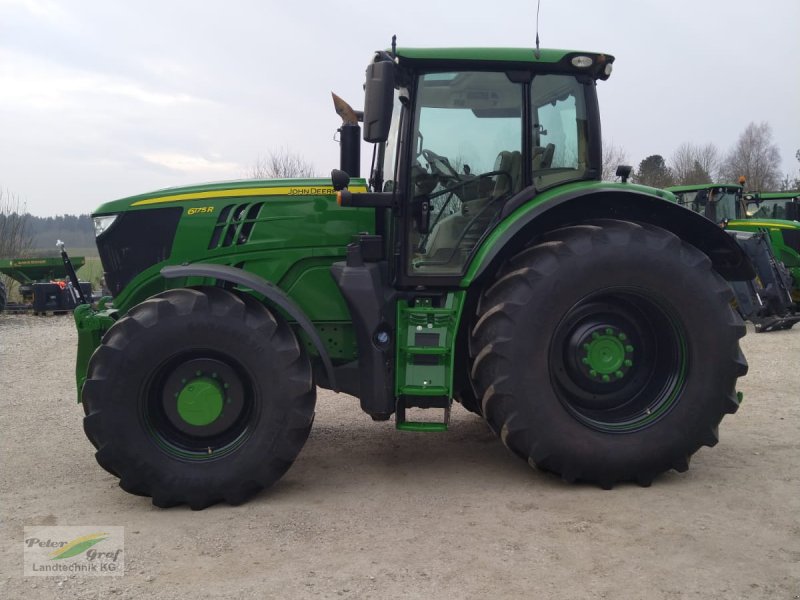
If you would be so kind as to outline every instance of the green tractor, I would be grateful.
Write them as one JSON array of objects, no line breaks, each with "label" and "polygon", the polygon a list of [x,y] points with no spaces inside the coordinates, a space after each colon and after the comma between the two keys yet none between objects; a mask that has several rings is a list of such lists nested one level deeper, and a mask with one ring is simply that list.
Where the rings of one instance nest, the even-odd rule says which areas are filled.
[{"label": "green tractor", "polygon": [[800,223],[770,219],[758,219],[753,216],[758,200],[751,194],[743,194],[743,184],[727,184],[707,183],[670,187],[666,189],[674,194],[678,203],[705,216],[722,227],[734,237],[753,263],[757,276],[749,282],[739,281],[730,282],[736,297],[737,308],[743,318],[754,323],[756,332],[763,332],[789,329],[800,320],[796,304],[798,291],[797,276],[792,274],[793,267],[800,265],[796,258],[799,254],[786,244],[791,242],[793,233],[800,235]]},{"label": "green tractor", "polygon": [[[120,487],[164,507],[185,503],[196,510],[221,501],[236,504],[274,483],[287,471],[305,443],[313,421],[317,386],[351,394],[375,421],[394,420],[398,430],[446,431],[453,398],[482,417],[507,447],[530,464],[571,482],[586,481],[608,488],[626,480],[647,486],[662,471],[685,471],[699,447],[715,445],[720,420],[740,406],[735,383],[748,369],[738,344],[746,329],[731,305],[732,294],[726,280],[750,280],[753,266],[733,239],[708,220],[665,199],[667,192],[633,184],[601,182],[601,138],[596,83],[609,77],[614,57],[605,54],[541,49],[397,49],[393,50],[377,52],[367,68],[363,112],[339,104],[341,167],[328,179],[241,181],[162,190],[102,204],[93,215],[97,244],[114,302],[81,306],[74,312],[79,336],[76,381],[85,412],[84,428],[101,466],[120,479]],[[370,179],[359,178],[361,132],[374,151]]]},{"label": "green tractor", "polygon": [[742,221],[738,220],[730,224],[738,229],[750,231],[761,230],[768,235],[776,257],[786,265],[792,275],[792,295],[796,308],[800,312],[800,191],[789,191],[787,192],[764,192],[748,193],[744,195],[748,220]]},{"label": "green tractor", "polygon": [[800,191],[769,192],[750,192],[744,194],[748,217],[755,219],[772,219],[796,221],[800,222]]}]

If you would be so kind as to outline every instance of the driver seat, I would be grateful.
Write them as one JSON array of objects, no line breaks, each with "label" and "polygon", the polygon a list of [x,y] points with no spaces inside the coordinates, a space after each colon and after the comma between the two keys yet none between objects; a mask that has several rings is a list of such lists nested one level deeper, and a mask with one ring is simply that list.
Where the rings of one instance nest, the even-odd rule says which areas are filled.
[{"label": "driver seat", "polygon": [[475,215],[489,203],[504,196],[520,191],[522,175],[522,159],[520,151],[501,151],[496,158],[493,171],[496,171],[494,188],[490,196],[464,203],[462,207],[462,214],[466,215],[470,214]]},{"label": "driver seat", "polygon": [[[453,259],[458,259],[458,253],[453,252],[458,245],[468,253],[481,237],[499,208],[498,199],[517,192],[521,189],[522,169],[522,159],[520,151],[502,151],[497,156],[493,170],[499,173],[495,177],[494,189],[489,196],[462,202],[461,212],[446,217],[436,224],[430,234],[426,244],[427,253],[434,261],[443,250]],[[497,209],[489,206],[494,203]]]}]

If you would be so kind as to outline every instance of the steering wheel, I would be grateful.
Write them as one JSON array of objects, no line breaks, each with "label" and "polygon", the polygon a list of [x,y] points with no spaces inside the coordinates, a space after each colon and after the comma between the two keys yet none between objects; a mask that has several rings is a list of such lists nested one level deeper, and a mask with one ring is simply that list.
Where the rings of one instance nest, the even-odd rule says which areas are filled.
[{"label": "steering wheel", "polygon": [[449,162],[447,158],[437,154],[431,150],[423,149],[422,154],[425,159],[429,164],[432,174],[448,179],[454,179],[458,182],[461,178],[461,177],[456,170]]}]

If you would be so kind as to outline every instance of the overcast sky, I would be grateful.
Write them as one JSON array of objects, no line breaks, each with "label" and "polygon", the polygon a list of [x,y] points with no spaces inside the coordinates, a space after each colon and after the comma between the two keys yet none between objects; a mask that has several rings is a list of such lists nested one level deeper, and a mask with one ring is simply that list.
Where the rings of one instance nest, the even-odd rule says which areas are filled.
[{"label": "overcast sky", "polygon": [[[32,215],[89,213],[103,201],[169,186],[245,177],[260,155],[284,148],[304,156],[322,175],[338,164],[338,147],[332,138],[340,122],[329,96],[334,91],[361,109],[364,69],[373,50],[388,47],[393,33],[401,46],[534,46],[536,0],[459,1],[409,0],[398,2],[255,0],[0,0],[0,188],[23,199]],[[796,174],[800,165],[793,155],[800,146],[800,0],[606,0],[542,0],[539,31],[542,46],[606,52],[616,57],[614,74],[599,86],[604,139],[624,148],[633,165],[652,153],[669,157],[682,142],[713,143],[725,153],[750,122],[769,122],[782,158],[781,171]]]}]

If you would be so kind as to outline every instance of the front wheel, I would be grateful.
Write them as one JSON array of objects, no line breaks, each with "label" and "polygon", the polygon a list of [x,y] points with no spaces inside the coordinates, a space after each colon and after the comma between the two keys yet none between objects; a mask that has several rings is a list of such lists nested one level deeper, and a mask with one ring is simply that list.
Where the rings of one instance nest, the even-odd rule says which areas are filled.
[{"label": "front wheel", "polygon": [[712,270],[709,258],[664,229],[621,221],[605,220],[556,230],[509,261],[481,298],[470,342],[473,382],[489,425],[510,449],[537,467],[560,474],[567,481],[587,480],[607,488],[620,481],[635,481],[647,486],[657,474],[670,469],[687,470],[690,456],[702,446],[717,443],[717,426],[725,414],[737,410],[736,377],[746,374],[747,366],[738,344],[746,329],[730,304],[731,288]]},{"label": "front wheel", "polygon": [[281,478],[295,459],[308,436],[314,415],[315,395],[310,364],[288,324],[250,297],[215,288],[169,290],[143,302],[110,328],[91,360],[83,393],[85,433],[97,449],[96,459],[103,468],[120,478],[120,487],[131,493],[152,497],[154,505],[165,507],[187,502],[195,510],[223,500],[235,505]]}]

